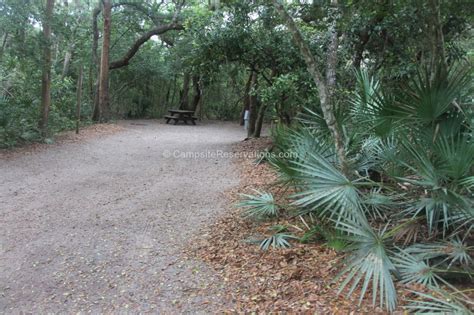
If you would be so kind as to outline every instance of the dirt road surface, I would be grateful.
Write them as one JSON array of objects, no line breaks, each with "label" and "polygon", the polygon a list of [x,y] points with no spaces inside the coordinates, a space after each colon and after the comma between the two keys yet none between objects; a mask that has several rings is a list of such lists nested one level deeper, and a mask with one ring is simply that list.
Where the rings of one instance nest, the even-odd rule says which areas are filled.
[{"label": "dirt road surface", "polygon": [[217,310],[225,303],[222,282],[205,264],[182,257],[182,249],[198,235],[199,229],[224,211],[223,191],[237,184],[238,177],[230,159],[217,156],[222,152],[230,152],[232,144],[244,138],[244,132],[239,126],[223,123],[210,123],[194,126],[168,125],[155,121],[128,121],[119,123],[124,130],[78,142],[52,146],[34,153],[0,160],[0,313],[68,313],[77,312],[90,313],[133,312],[170,314],[183,313],[209,313]]}]

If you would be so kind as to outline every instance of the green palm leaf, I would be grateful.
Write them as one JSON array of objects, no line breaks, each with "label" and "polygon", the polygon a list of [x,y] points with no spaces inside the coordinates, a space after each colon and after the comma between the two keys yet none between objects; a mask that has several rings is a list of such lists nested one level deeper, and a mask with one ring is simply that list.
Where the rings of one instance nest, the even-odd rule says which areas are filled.
[{"label": "green palm leaf", "polygon": [[446,257],[443,262],[448,262],[447,269],[454,264],[458,263],[463,265],[468,266],[474,262],[470,254],[470,252],[474,250],[474,246],[470,246],[464,241],[457,237],[454,238],[449,240],[427,244],[416,244],[408,248],[407,251],[414,254],[423,259],[430,259],[438,257]]},{"label": "green palm leaf", "polygon": [[455,109],[453,103],[456,99],[470,84],[470,78],[469,74],[470,68],[460,64],[460,65],[450,68],[446,74],[440,66],[435,72],[434,76],[428,68],[423,71],[418,71],[417,75],[405,88],[406,92],[397,109],[397,116],[408,124],[418,124],[423,126],[432,125],[444,114],[450,109]]},{"label": "green palm leaf", "polygon": [[394,263],[402,278],[402,283],[410,283],[414,282],[423,284],[424,285],[431,285],[438,286],[438,280],[441,280],[436,274],[433,268],[425,261],[419,257],[415,256],[404,250],[400,250],[399,252],[394,255],[393,259]]},{"label": "green palm leaf", "polygon": [[361,285],[361,290],[360,303],[367,292],[370,285],[372,289],[373,304],[375,305],[377,297],[380,302],[380,306],[384,305],[390,311],[395,309],[397,301],[397,296],[391,273],[395,271],[395,267],[392,263],[388,255],[384,242],[384,237],[385,229],[377,233],[369,225],[366,221],[351,221],[349,220],[341,223],[339,229],[348,234],[353,242],[352,247],[353,252],[348,259],[345,267],[340,276],[346,275],[346,278],[341,285],[340,292],[350,283],[352,283],[348,294],[352,294],[357,287]]},{"label": "green palm leaf", "polygon": [[288,241],[288,239],[296,239],[296,237],[292,235],[283,233],[277,233],[261,241],[260,245],[260,249],[265,251],[269,249],[271,247],[270,246],[274,248],[287,248],[291,247],[291,245]]},{"label": "green palm leaf", "polygon": [[449,294],[443,290],[430,287],[430,289],[437,295],[414,291],[410,291],[420,297],[420,298],[424,300],[411,300],[411,304],[409,304],[406,308],[417,314],[449,314],[458,315],[473,314],[467,307],[463,305],[462,301],[451,294]]},{"label": "green palm leaf", "polygon": [[472,141],[469,137],[464,135],[465,136],[450,137],[442,136],[437,139],[434,148],[440,159],[440,168],[451,178],[455,180],[461,180],[467,176],[473,168],[474,156],[474,145]]},{"label": "green palm leaf", "polygon": [[394,99],[389,95],[384,95],[381,90],[379,81],[372,77],[371,78],[366,70],[355,71],[357,82],[357,89],[350,101],[353,106],[351,108],[351,116],[356,124],[365,127],[360,131],[366,134],[370,134],[374,133],[379,136],[385,136],[394,131],[395,126],[394,113]]},{"label": "green palm leaf", "polygon": [[260,218],[271,217],[275,217],[279,215],[280,208],[276,203],[271,193],[261,192],[257,190],[254,190],[257,195],[243,194],[240,195],[242,199],[239,203],[236,204],[237,207],[245,208],[244,217]]},{"label": "green palm leaf", "polygon": [[349,180],[335,167],[319,154],[310,152],[300,161],[293,161],[294,168],[298,173],[299,182],[297,187],[301,192],[297,193],[292,196],[294,200],[293,204],[297,206],[302,207],[308,211],[315,211],[320,215],[335,219],[338,223],[347,218],[353,218],[363,216],[362,212],[360,194],[356,187],[356,183]]}]

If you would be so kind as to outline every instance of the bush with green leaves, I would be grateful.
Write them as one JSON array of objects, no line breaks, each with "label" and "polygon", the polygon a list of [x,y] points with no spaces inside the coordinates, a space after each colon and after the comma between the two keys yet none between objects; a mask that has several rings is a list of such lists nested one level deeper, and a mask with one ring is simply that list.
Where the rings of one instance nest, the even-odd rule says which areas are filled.
[{"label": "bush with green leaves", "polygon": [[[452,284],[461,280],[472,283],[473,269],[473,256],[474,202],[473,196],[474,178],[474,142],[472,128],[471,68],[459,64],[445,71],[441,66],[435,71],[420,70],[408,83],[398,89],[384,89],[383,84],[363,71],[356,73],[357,89],[347,104],[339,104],[337,118],[346,139],[345,146],[350,171],[342,172],[330,134],[319,113],[308,110],[292,128],[279,127],[274,130],[275,151],[294,153],[283,158],[276,153],[269,161],[279,173],[281,182],[292,187],[296,193],[292,196],[293,204],[303,214],[317,215],[325,221],[330,221],[335,229],[344,235],[349,242],[347,259],[341,274],[341,290],[347,287],[350,294],[361,288],[361,300],[370,290],[373,301],[391,311],[397,307],[396,279],[404,283],[419,283],[442,290],[456,297],[453,310],[474,307],[466,295]],[[438,296],[430,301],[419,302],[412,308],[420,310],[433,310],[447,308],[449,303],[441,303]]]}]

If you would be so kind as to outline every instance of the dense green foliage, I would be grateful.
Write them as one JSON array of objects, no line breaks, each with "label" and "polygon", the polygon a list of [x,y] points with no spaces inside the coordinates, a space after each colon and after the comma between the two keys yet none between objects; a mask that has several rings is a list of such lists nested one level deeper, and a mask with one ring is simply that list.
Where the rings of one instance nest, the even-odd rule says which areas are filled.
[{"label": "dense green foliage", "polygon": [[[183,106],[183,95],[188,96],[184,106],[192,107],[195,87],[199,86],[201,97],[197,109],[200,117],[214,119],[238,119],[249,95],[255,95],[259,112],[267,119],[277,118],[288,125],[305,106],[318,111],[318,99],[302,58],[270,2],[262,1],[233,1],[205,3],[189,1],[181,8],[178,19],[185,31],[168,31],[145,42],[127,66],[111,70],[110,95],[113,117],[121,118],[162,117],[168,108]],[[353,87],[352,66],[373,68],[387,87],[395,86],[416,71],[417,65],[429,62],[433,38],[425,35],[432,33],[433,16],[427,2],[414,2],[364,1],[341,1],[338,27],[341,38],[338,50],[338,92],[336,98],[344,98]],[[40,53],[45,44],[40,33],[45,7],[44,2],[25,0],[20,1],[7,0],[0,2],[0,89],[0,146],[9,146],[28,141],[41,139],[38,127],[41,79],[43,61]],[[61,130],[71,128],[75,120],[76,86],[80,66],[84,69],[82,120],[87,123],[91,116],[95,103],[98,66],[94,60],[92,18],[94,9],[102,7],[100,1],[56,1],[52,24],[52,98],[49,136]],[[113,6],[111,45],[111,61],[120,59],[136,40],[153,26],[165,23],[166,17],[175,13],[178,2],[146,0],[130,2],[115,0]],[[441,1],[441,18],[447,59],[451,61],[464,58],[471,48],[469,23],[472,19],[467,10],[448,1]],[[328,1],[315,1],[303,4],[291,3],[288,8],[295,17],[315,56],[320,57],[327,53],[327,29],[329,6]],[[258,84],[247,91],[245,87],[252,70],[258,73]],[[99,11],[98,18],[99,41],[98,57],[100,57],[102,17]],[[317,58],[320,67],[324,69],[324,58]]]}]

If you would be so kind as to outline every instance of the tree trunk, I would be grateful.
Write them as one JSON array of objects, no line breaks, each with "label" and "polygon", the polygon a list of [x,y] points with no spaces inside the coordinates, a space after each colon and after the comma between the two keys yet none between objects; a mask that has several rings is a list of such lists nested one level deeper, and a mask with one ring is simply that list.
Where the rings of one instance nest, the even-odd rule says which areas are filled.
[{"label": "tree trunk", "polygon": [[103,0],[104,7],[103,10],[103,17],[104,21],[103,32],[103,39],[100,66],[99,89],[99,121],[107,121],[110,117],[109,90],[109,49],[110,45],[111,25],[111,0]]},{"label": "tree trunk", "polygon": [[63,65],[62,76],[61,74],[61,79],[64,79],[67,75],[69,71],[69,68],[72,57],[74,47],[71,45],[67,50],[65,54]]},{"label": "tree trunk", "polygon": [[165,83],[167,87],[167,91],[165,95],[164,101],[165,107],[168,107],[169,105],[170,94],[172,85],[172,82],[166,81],[165,82]]},{"label": "tree trunk", "polygon": [[266,111],[267,105],[263,104],[260,104],[256,121],[255,130],[253,136],[255,138],[259,138],[261,135],[265,113]]},{"label": "tree trunk", "polygon": [[2,44],[0,50],[0,62],[3,56],[4,50],[5,52],[5,47],[6,47],[9,34],[8,32],[5,32],[3,37]]},{"label": "tree trunk", "polygon": [[167,104],[169,107],[169,105],[173,105],[174,103],[176,92],[177,75],[174,75],[173,82],[171,88],[172,90],[170,98]]},{"label": "tree trunk", "polygon": [[283,94],[280,99],[280,102],[276,104],[276,111],[281,122],[285,125],[290,126],[292,118],[292,117],[285,108],[284,103],[285,105],[285,101],[289,98],[284,94]]},{"label": "tree trunk", "polygon": [[39,127],[42,137],[44,137],[47,135],[48,123],[49,112],[51,101],[51,65],[52,61],[51,48],[51,25],[52,17],[54,6],[54,0],[46,0],[46,5],[44,17],[43,22],[43,38],[44,42],[43,55],[42,86],[41,93],[41,115],[39,123]]},{"label": "tree trunk", "polygon": [[361,30],[358,36],[359,37],[359,41],[355,46],[354,51],[354,55],[352,65],[354,68],[359,69],[363,58],[363,53],[368,42],[370,38],[369,30],[366,28],[362,30]]},{"label": "tree trunk", "polygon": [[76,134],[79,134],[79,130],[81,117],[81,101],[82,91],[83,73],[83,69],[82,65],[79,72],[79,76],[77,84],[77,90],[76,97],[77,95],[76,112]]},{"label": "tree trunk", "polygon": [[99,92],[99,74],[100,76],[99,68],[98,45],[99,38],[98,21],[97,23],[98,16],[101,10],[100,7],[94,9],[92,16],[92,31],[93,35],[92,46],[92,63],[93,73],[95,74],[95,78],[93,86],[91,90],[91,98],[93,101],[93,110],[92,121],[100,121]]},{"label": "tree trunk", "polygon": [[354,54],[352,66],[359,70],[363,57],[363,52],[370,39],[373,32],[377,25],[383,21],[385,17],[385,13],[387,9],[384,2],[380,10],[382,12],[369,21],[370,22],[360,30],[358,34],[358,41],[354,47]]},{"label": "tree trunk", "polygon": [[[110,62],[109,58],[110,38],[111,8],[124,5],[131,6],[147,14],[151,13],[138,2],[130,1],[117,2],[112,5],[110,0],[103,0],[104,31],[103,38],[103,45],[107,42],[107,62],[109,69],[115,69],[126,66],[139,50],[142,45],[154,35],[161,35],[170,30],[183,30],[184,28],[181,24],[176,23],[177,15],[180,9],[181,5],[176,8],[176,13],[172,20],[169,24],[159,25],[154,27],[140,36],[132,45],[121,59]],[[92,17],[92,31],[93,35],[92,48],[92,63],[97,72],[97,80],[93,89],[94,93],[91,97],[94,101],[94,107],[92,119],[96,121],[109,119],[110,111],[108,92],[108,72],[102,70],[104,53],[104,48],[102,51],[101,63],[99,68],[99,59],[97,54],[99,37],[98,24],[97,20],[102,8],[99,6],[93,10]],[[149,15],[156,24],[157,23],[154,15]],[[105,85],[102,75],[107,76]],[[108,25],[108,31],[106,34],[106,25]],[[107,21],[106,15],[109,17]],[[106,12],[106,6],[108,12]]]},{"label": "tree trunk", "polygon": [[251,72],[245,86],[243,100],[243,104],[242,109],[240,115],[240,126],[244,126],[245,122],[244,119],[246,109],[247,110],[249,110],[250,105],[249,107],[250,98],[249,100],[250,95],[249,94],[250,92],[251,82],[253,74]]},{"label": "tree trunk", "polygon": [[196,111],[197,108],[202,94],[200,84],[200,77],[196,75],[192,78],[194,93],[194,95],[191,106],[191,110]]},{"label": "tree trunk", "polygon": [[[94,85],[96,78],[96,77],[93,73],[93,67],[90,63],[88,70],[88,89],[89,99],[92,100],[93,100],[94,96],[94,89],[95,85]],[[93,104],[92,104],[93,106],[95,105]]]},{"label": "tree trunk", "polygon": [[434,72],[435,67],[442,66],[444,71],[446,71],[447,67],[445,51],[444,46],[444,37],[442,27],[440,8],[440,4],[439,0],[429,0],[429,4],[431,16],[431,22],[432,32],[431,34],[432,38],[432,42],[431,61],[432,71]]},{"label": "tree trunk", "polygon": [[[343,137],[335,117],[333,104],[331,99],[335,85],[335,68],[337,60],[337,50],[338,42],[336,26],[336,16],[337,12],[333,12],[333,20],[329,28],[330,40],[330,44],[328,50],[326,78],[326,82],[317,67],[316,61],[309,48],[302,36],[292,17],[288,13],[279,0],[273,0],[273,4],[282,17],[293,36],[294,41],[298,47],[305,61],[307,68],[315,83],[318,90],[321,107],[325,121],[333,137],[335,144],[336,152],[341,165],[341,169],[343,173],[347,173],[347,165]],[[337,0],[330,0],[334,11],[337,11]]]},{"label": "tree trunk", "polygon": [[[254,136],[256,126],[257,114],[258,105],[257,102],[257,96],[255,95],[249,95],[249,119],[247,137],[250,138]],[[251,90],[256,91],[258,87],[258,76],[257,72],[253,71],[252,70],[251,86]]]},{"label": "tree trunk", "polygon": [[187,71],[184,75],[183,80],[183,87],[180,93],[180,102],[179,109],[185,110],[188,109],[189,97],[189,86],[190,80],[191,78],[189,73]]}]

